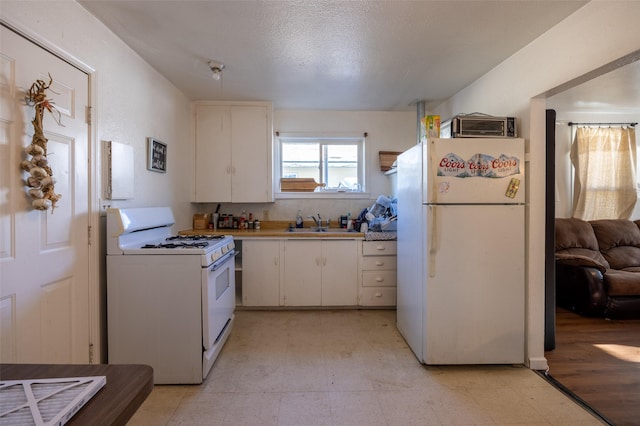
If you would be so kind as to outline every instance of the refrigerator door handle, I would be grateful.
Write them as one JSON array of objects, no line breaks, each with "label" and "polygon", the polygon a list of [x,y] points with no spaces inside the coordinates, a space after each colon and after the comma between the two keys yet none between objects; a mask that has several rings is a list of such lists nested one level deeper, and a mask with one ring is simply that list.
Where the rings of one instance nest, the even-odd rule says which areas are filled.
[{"label": "refrigerator door handle", "polygon": [[427,230],[431,231],[428,236],[429,240],[428,245],[428,269],[430,277],[436,277],[436,259],[437,253],[439,246],[439,237],[437,215],[437,208],[433,206],[428,206],[429,212],[428,217]]},{"label": "refrigerator door handle", "polygon": [[430,147],[428,151],[429,158],[427,163],[423,165],[423,179],[427,184],[431,186],[429,194],[424,194],[428,196],[424,200],[429,203],[438,203],[438,195],[435,176],[437,175],[438,165],[433,161],[435,160],[434,156],[436,153],[435,144],[435,140],[429,140]]}]

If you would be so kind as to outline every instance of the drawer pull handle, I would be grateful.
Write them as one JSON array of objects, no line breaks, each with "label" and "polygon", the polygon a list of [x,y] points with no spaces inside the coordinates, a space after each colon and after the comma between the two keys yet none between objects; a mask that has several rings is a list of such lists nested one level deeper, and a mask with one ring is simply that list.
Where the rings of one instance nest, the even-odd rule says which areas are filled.
[{"label": "drawer pull handle", "polygon": [[375,292],[375,297],[380,298],[378,297],[382,297],[382,293],[378,292],[376,294]]},{"label": "drawer pull handle", "polygon": [[376,276],[376,281],[379,282],[383,282],[384,280],[384,278],[379,276],[377,278]]},{"label": "drawer pull handle", "polygon": [[384,262],[382,261],[376,261],[376,266],[383,266],[384,264]]},{"label": "drawer pull handle", "polygon": [[380,251],[385,250],[385,247],[380,245],[379,245],[375,248]]}]

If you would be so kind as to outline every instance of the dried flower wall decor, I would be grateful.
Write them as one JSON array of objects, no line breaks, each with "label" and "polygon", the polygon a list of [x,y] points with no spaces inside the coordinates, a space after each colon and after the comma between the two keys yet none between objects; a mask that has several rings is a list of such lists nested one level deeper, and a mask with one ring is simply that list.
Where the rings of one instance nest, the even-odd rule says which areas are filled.
[{"label": "dried flower wall decor", "polygon": [[32,199],[32,207],[37,210],[55,209],[57,201],[61,198],[61,194],[56,194],[54,188],[55,180],[47,159],[47,145],[48,139],[44,136],[43,127],[43,118],[45,109],[51,113],[57,112],[58,116],[55,120],[61,125],[59,112],[47,97],[46,91],[51,89],[52,78],[49,73],[49,83],[39,79],[30,86],[26,104],[35,106],[35,116],[32,122],[34,129],[34,133],[31,144],[24,151],[31,157],[21,162],[20,168],[31,175],[26,179],[26,184],[29,188],[28,193]]}]

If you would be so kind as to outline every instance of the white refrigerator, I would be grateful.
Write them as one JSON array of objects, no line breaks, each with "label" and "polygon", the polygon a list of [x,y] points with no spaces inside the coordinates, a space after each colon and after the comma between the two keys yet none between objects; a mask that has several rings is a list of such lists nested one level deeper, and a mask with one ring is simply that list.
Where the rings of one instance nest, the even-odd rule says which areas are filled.
[{"label": "white refrigerator", "polygon": [[515,138],[494,139],[476,138],[430,139],[411,148],[398,157],[398,246],[397,327],[421,363],[437,365],[452,364],[524,364],[525,282],[525,209],[525,167],[524,140]]}]

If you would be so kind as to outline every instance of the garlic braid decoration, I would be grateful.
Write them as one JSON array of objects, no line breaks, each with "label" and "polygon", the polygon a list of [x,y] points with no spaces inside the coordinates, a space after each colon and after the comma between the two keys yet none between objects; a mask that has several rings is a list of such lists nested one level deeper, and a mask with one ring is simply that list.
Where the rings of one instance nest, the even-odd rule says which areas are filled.
[{"label": "garlic braid decoration", "polygon": [[26,104],[35,106],[35,116],[32,121],[34,132],[31,145],[26,147],[25,151],[31,158],[21,162],[20,167],[23,171],[27,172],[31,175],[26,179],[26,184],[29,188],[28,193],[32,199],[32,207],[37,210],[43,210],[54,209],[61,195],[55,193],[53,174],[47,159],[47,145],[48,139],[44,137],[43,126],[43,118],[45,109],[52,113],[57,111],[58,115],[56,121],[60,124],[60,115],[51,101],[47,99],[46,92],[52,84],[52,78],[49,73],[50,82],[46,83],[42,80],[38,80],[30,87]]}]

